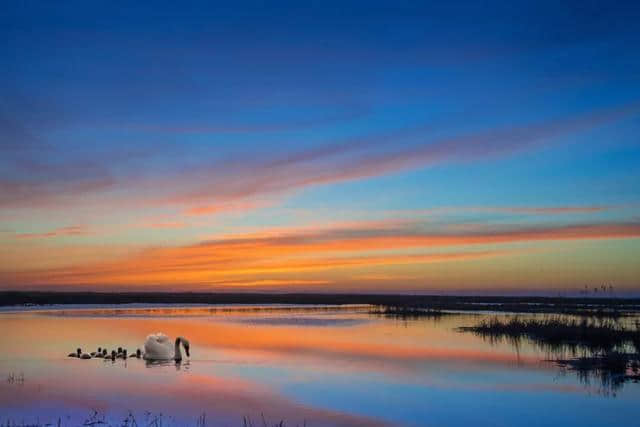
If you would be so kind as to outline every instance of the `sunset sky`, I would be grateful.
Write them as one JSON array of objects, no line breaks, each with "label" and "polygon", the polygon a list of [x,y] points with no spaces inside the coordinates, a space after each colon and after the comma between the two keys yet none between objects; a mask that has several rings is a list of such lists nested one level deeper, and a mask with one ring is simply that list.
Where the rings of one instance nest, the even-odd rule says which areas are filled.
[{"label": "sunset sky", "polygon": [[311,2],[271,3],[161,2],[142,7],[133,2],[14,2],[3,3],[0,27],[0,289],[181,290],[344,292],[486,293],[568,293],[607,284],[621,294],[640,294],[640,2],[437,2]]}]

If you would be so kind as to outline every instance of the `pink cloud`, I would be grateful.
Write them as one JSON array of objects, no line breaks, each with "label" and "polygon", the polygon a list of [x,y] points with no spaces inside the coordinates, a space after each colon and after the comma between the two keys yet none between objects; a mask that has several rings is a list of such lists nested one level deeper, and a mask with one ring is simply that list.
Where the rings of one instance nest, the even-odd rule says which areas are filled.
[{"label": "pink cloud", "polygon": [[[202,168],[184,176],[182,180],[185,185],[168,200],[173,203],[194,204],[210,201],[225,202],[250,199],[254,197],[281,193],[312,186],[355,180],[388,174],[399,171],[443,164],[462,163],[510,155],[552,143],[562,136],[584,131],[636,114],[640,111],[637,103],[626,106],[558,119],[473,133],[438,139],[428,138],[428,127],[325,146],[264,160],[243,159],[239,164],[223,165]],[[425,139],[420,143],[411,143],[416,139]],[[194,186],[198,181],[205,184]]]},{"label": "pink cloud", "polygon": [[[104,159],[75,160],[66,164],[38,166],[25,164],[24,169],[43,171],[43,176],[28,180],[0,178],[0,207],[38,207],[78,202],[87,203],[87,195],[98,196],[108,193],[108,198],[95,197],[94,203],[103,203],[110,207],[179,205],[189,215],[203,215],[226,211],[254,209],[263,205],[254,200],[268,199],[309,187],[375,177],[400,171],[438,165],[471,162],[506,156],[558,142],[559,137],[585,131],[639,113],[638,103],[596,111],[589,113],[539,122],[481,131],[448,137],[433,137],[434,125],[429,125],[356,139],[293,152],[251,157],[245,153],[234,161],[225,160],[199,167],[192,167],[175,174],[138,176],[135,171],[119,175],[116,181]],[[115,153],[109,163],[116,159],[123,164],[125,153]]]}]

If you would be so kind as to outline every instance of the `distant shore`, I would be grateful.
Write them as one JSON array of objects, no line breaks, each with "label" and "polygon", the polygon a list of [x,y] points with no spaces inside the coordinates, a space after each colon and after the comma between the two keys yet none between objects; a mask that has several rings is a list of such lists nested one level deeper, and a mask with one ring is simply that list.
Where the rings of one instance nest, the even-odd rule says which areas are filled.
[{"label": "distant shore", "polygon": [[81,304],[117,305],[124,304],[268,304],[333,305],[356,304],[366,304],[393,307],[410,307],[433,310],[482,311],[536,313],[594,314],[618,313],[622,315],[640,312],[640,298],[621,298],[513,296],[452,296],[430,295],[354,294],[270,293],[206,293],[128,292],[114,293],[92,292],[73,292],[1,291],[0,296],[0,306],[39,306]]}]

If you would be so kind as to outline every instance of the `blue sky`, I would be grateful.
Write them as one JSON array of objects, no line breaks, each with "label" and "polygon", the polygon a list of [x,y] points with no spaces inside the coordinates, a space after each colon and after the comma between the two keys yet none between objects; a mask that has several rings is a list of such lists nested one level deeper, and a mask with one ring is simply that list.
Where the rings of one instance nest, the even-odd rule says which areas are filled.
[{"label": "blue sky", "polygon": [[[485,291],[568,290],[581,288],[593,272],[582,269],[597,257],[608,266],[630,247],[639,248],[640,66],[637,2],[392,2],[333,2],[277,3],[155,2],[153,6],[113,2],[15,2],[4,7],[0,20],[4,65],[0,71],[0,246],[7,255],[0,267],[0,287],[87,287],[160,286],[189,289],[268,283],[265,289],[396,291]],[[400,221],[411,221],[411,229],[395,228],[397,241],[373,255],[365,242],[349,251],[351,260],[369,257],[370,266],[317,268],[323,262],[336,259],[335,246],[299,248],[316,262],[301,267],[293,255],[240,253],[233,270],[216,274],[210,266],[223,258],[218,249],[197,256],[204,261],[183,277],[161,251],[186,251],[229,236],[262,237],[276,233],[298,236],[306,230],[365,229],[378,240]],[[428,239],[405,246],[396,244],[427,230],[438,235],[457,233],[450,260],[406,259],[409,252],[426,256],[439,245]],[[478,244],[472,236],[490,232],[516,234],[518,244],[549,255],[518,254],[526,268],[515,269],[513,256],[493,238]],[[637,290],[638,267],[624,262],[620,272],[593,279],[612,281],[629,293]],[[523,283],[518,274],[530,276],[537,262],[549,263],[558,280],[541,275]],[[150,266],[143,276],[106,274],[133,263]],[[509,267],[500,283],[490,284],[498,272],[487,273],[488,265],[472,265],[498,261]],[[578,266],[569,273],[551,261],[560,253]],[[492,254],[489,260],[467,259],[478,247]],[[599,255],[581,253],[580,244],[602,246]],[[53,250],[65,255],[47,263],[39,255]],[[582,232],[556,235],[561,227],[578,227]],[[176,279],[162,276],[170,270]]]}]

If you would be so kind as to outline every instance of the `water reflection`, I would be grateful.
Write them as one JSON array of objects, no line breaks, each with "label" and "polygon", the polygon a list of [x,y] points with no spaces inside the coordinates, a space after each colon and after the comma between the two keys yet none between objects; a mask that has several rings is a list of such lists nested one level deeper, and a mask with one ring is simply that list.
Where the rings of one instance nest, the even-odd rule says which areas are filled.
[{"label": "water reflection", "polygon": [[[489,317],[452,314],[432,317],[400,317],[369,313],[373,307],[335,308],[268,307],[264,310],[228,307],[212,312],[207,308],[174,308],[169,316],[136,307],[134,316],[126,310],[83,310],[81,321],[76,313],[25,313],[0,315],[0,325],[5,335],[0,347],[0,375],[24,373],[24,385],[0,383],[0,421],[29,417],[56,421],[54,417],[82,422],[92,408],[119,422],[131,413],[140,421],[146,412],[170,416],[174,425],[194,425],[204,412],[209,425],[242,425],[242,418],[285,420],[287,425],[331,426],[374,425],[517,425],[528,412],[544,425],[559,425],[579,415],[584,426],[621,422],[633,412],[640,393],[640,386],[631,382],[617,392],[617,399],[585,400],[598,389],[573,375],[558,376],[558,367],[548,361],[549,351],[530,339],[489,341],[480,336],[455,331]],[[190,338],[193,355],[179,364],[172,361],[152,362],[134,358],[113,361],[101,359],[82,360],[65,357],[74,348],[141,348],[147,334],[157,331]],[[557,410],[545,410],[552,403]]]},{"label": "water reflection", "polygon": [[[272,305],[234,305],[213,307],[209,306],[200,306],[176,307],[172,306],[150,307],[142,307],[112,308],[107,307],[99,308],[89,308],[85,307],[70,309],[60,306],[62,308],[40,309],[32,307],[22,308],[19,312],[23,312],[51,316],[76,317],[164,317],[207,317],[216,315],[235,316],[243,316],[253,313],[258,313],[262,315],[274,314],[278,315],[287,314],[297,314],[312,313],[316,315],[321,314],[330,314],[343,312],[356,313],[364,313],[370,311],[371,306],[366,304],[322,305],[303,305],[276,304]],[[11,310],[2,310],[7,313]]]},{"label": "water reflection", "polygon": [[255,317],[239,319],[235,319],[234,322],[259,325],[302,326],[332,326],[336,327],[341,326],[349,327],[368,322],[368,319],[342,318],[328,318],[306,317],[302,316],[294,317]]},{"label": "water reflection", "polygon": [[175,367],[176,370],[179,371],[183,369],[188,371],[190,366],[190,361],[159,360],[144,360],[145,368],[158,368]]}]

